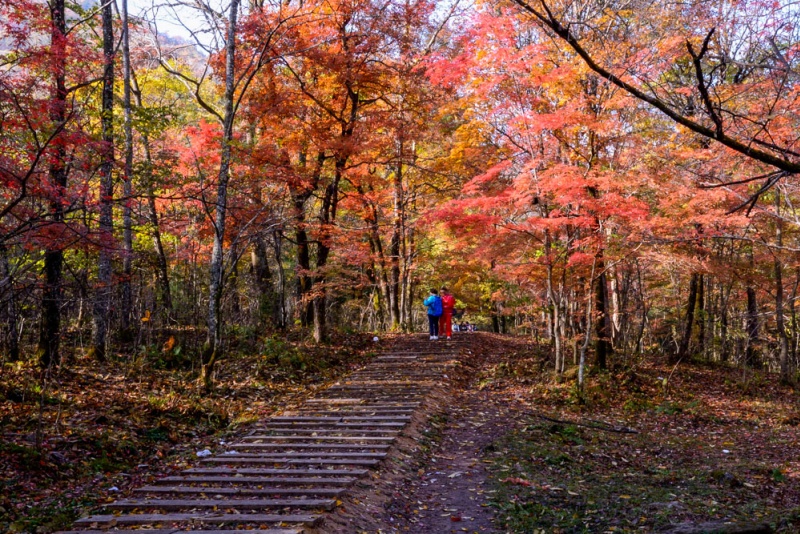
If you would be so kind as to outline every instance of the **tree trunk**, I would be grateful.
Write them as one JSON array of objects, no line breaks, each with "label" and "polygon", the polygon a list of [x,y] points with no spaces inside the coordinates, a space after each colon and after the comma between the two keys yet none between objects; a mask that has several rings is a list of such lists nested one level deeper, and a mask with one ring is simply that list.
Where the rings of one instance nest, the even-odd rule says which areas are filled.
[{"label": "tree trunk", "polygon": [[608,364],[608,359],[613,352],[611,341],[611,333],[609,312],[608,305],[608,296],[607,281],[603,256],[603,252],[601,250],[597,256],[597,269],[599,273],[596,279],[595,297],[596,305],[596,312],[598,316],[596,324],[596,332],[597,338],[595,342],[596,358],[596,363],[599,369],[606,369]]},{"label": "tree trunk", "polygon": [[[46,246],[44,257],[45,284],[42,294],[42,317],[40,327],[37,354],[40,365],[44,368],[60,363],[60,353],[59,349],[61,316],[63,252],[62,243],[56,238]],[[52,24],[51,33],[51,68],[54,78],[50,119],[55,129],[63,127],[67,116],[66,61],[67,55],[65,41],[66,33],[65,0],[51,0],[49,4]],[[50,219],[55,227],[63,226],[64,216],[64,204],[62,200],[67,184],[67,149],[63,143],[57,143],[48,171],[53,196],[49,203]]]},{"label": "tree trunk", "polygon": [[260,236],[255,239],[251,252],[251,270],[254,282],[257,292],[257,301],[258,305],[257,322],[262,324],[269,320],[274,318],[275,294],[275,290],[271,273],[269,267],[267,252],[267,247],[265,241]]},{"label": "tree trunk", "polygon": [[745,357],[745,363],[750,366],[756,368],[760,367],[760,363],[755,345],[759,335],[758,312],[756,296],[756,291],[752,286],[748,286],[746,290],[747,298],[747,343]]},{"label": "tree trunk", "polygon": [[314,282],[315,290],[313,300],[314,323],[313,332],[314,339],[318,344],[328,340],[327,323],[327,293],[325,269],[331,249],[330,243],[332,226],[335,220],[338,202],[339,185],[347,159],[343,157],[337,157],[335,164],[334,179],[327,187],[321,208],[321,235],[317,243]]},{"label": "tree trunk", "polygon": [[682,334],[682,338],[676,355],[671,359],[671,363],[675,364],[687,356],[693,328],[698,291],[698,285],[700,277],[699,273],[693,273],[691,276],[688,300],[686,310],[684,329]]},{"label": "tree trunk", "polygon": [[783,312],[784,306],[783,270],[780,255],[780,249],[783,245],[782,236],[782,220],[780,216],[781,204],[781,193],[780,188],[776,188],[775,192],[776,200],[776,240],[777,250],[773,250],[774,262],[776,321],[777,331],[779,342],[779,360],[781,381],[788,382],[790,378],[789,359],[789,342],[786,331]]},{"label": "tree trunk", "polygon": [[[152,159],[148,135],[142,134],[142,141],[147,171],[145,190],[146,190],[147,206],[146,214],[151,227],[151,235],[155,257],[155,272],[158,288],[159,300],[163,310],[165,319],[169,323],[173,323],[173,308],[169,274],[169,267],[161,236],[159,218],[157,211],[153,172],[154,166]],[[138,107],[143,107],[142,96],[132,70],[131,72],[131,89]]]},{"label": "tree trunk", "polygon": [[272,240],[276,265],[277,283],[276,282],[277,290],[273,320],[276,327],[280,329],[286,328],[286,310],[285,279],[285,274],[283,266],[283,262],[282,243],[283,237],[280,230],[273,230],[273,240]]},{"label": "tree trunk", "polygon": [[698,304],[698,311],[700,312],[700,316],[697,321],[699,330],[698,335],[698,346],[697,353],[705,358],[705,353],[706,349],[705,342],[705,330],[706,324],[705,320],[707,315],[706,310],[705,279],[704,275],[700,274],[698,281],[698,292],[697,296]]},{"label": "tree trunk", "polygon": [[[297,260],[297,304],[301,326],[306,328],[313,322],[313,307],[310,296],[313,286],[313,279],[310,273],[310,255],[308,234],[306,230],[305,213],[305,203],[317,189],[326,157],[321,150],[317,155],[315,167],[309,184],[302,187],[290,184],[290,193],[292,198]],[[305,168],[306,160],[306,153],[300,153],[300,166]]]},{"label": "tree trunk", "polygon": [[[394,331],[400,330],[402,324],[400,309],[401,292],[400,283],[400,260],[404,218],[403,177],[403,165],[401,161],[397,166],[394,174],[393,185],[393,221],[392,234],[390,242],[390,286],[389,290],[390,304],[390,328]],[[402,159],[403,146],[401,141],[400,150]]]},{"label": "tree trunk", "polygon": [[18,313],[13,274],[9,263],[7,249],[1,242],[0,245],[0,301],[5,301],[5,318],[1,332],[3,338],[2,341],[9,361],[14,362],[19,360],[19,340],[17,319]]},{"label": "tree trunk", "polygon": [[124,248],[121,313],[121,328],[125,336],[130,336],[132,309],[132,271],[133,249],[132,206],[133,152],[133,145],[131,87],[131,71],[129,41],[129,29],[127,0],[122,0],[122,10],[121,14],[122,22],[123,84],[123,109],[124,115],[125,157],[123,173],[123,244]]},{"label": "tree trunk", "polygon": [[210,266],[208,323],[208,336],[202,355],[202,378],[206,389],[211,390],[215,366],[221,351],[222,335],[222,321],[220,312],[223,289],[224,267],[224,243],[227,208],[227,197],[232,155],[231,146],[233,138],[235,73],[235,61],[237,22],[240,0],[231,0],[226,41],[225,86],[224,94],[223,135],[221,141],[221,153],[218,177],[214,233]]},{"label": "tree trunk", "polygon": [[112,2],[106,2],[102,8],[102,21],[104,64],[102,95],[102,112],[101,123],[103,146],[102,150],[103,160],[100,167],[99,214],[98,243],[99,241],[98,280],[94,300],[92,333],[93,341],[92,349],[94,358],[100,361],[106,360],[111,311],[112,283],[113,218],[113,176],[114,154],[113,115],[114,80],[114,53],[115,45],[113,31]]}]

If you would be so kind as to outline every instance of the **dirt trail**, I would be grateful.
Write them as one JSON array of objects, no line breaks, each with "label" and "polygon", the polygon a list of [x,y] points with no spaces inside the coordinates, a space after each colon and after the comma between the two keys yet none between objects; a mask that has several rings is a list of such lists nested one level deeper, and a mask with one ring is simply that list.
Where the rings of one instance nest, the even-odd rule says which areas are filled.
[{"label": "dirt trail", "polygon": [[500,534],[506,531],[495,523],[495,509],[489,505],[493,491],[488,482],[488,470],[495,454],[493,442],[517,424],[513,415],[516,407],[516,400],[494,391],[481,391],[478,382],[483,372],[498,362],[501,351],[494,347],[489,336],[479,334],[474,336],[462,355],[459,370],[451,378],[447,387],[423,406],[414,423],[404,432],[406,439],[399,442],[391,464],[383,466],[380,473],[348,498],[333,519],[326,522],[321,532],[325,534],[366,533],[397,533],[438,534],[467,532]]}]

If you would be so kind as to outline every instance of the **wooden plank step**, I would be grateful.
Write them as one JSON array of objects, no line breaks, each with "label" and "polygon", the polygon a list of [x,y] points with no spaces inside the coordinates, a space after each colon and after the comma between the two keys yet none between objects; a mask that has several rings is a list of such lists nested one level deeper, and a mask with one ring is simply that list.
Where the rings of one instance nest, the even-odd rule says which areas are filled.
[{"label": "wooden plank step", "polygon": [[405,407],[410,407],[414,408],[419,406],[422,403],[418,401],[399,401],[377,402],[369,402],[364,399],[343,398],[333,399],[320,399],[319,397],[305,400],[305,404],[329,404],[347,406],[358,406],[373,407],[377,406],[388,407],[396,407],[400,406]]},{"label": "wooden plank step", "polygon": [[215,496],[220,495],[240,495],[244,496],[257,495],[274,495],[316,497],[338,497],[346,491],[345,487],[321,488],[272,487],[263,488],[241,487],[189,486],[162,486],[151,485],[133,489],[136,493],[159,494],[194,494]]},{"label": "wooden plank step", "polygon": [[169,510],[173,511],[202,508],[217,508],[221,510],[234,509],[297,508],[307,508],[331,510],[337,505],[335,499],[148,499],[144,499],[126,499],[103,505],[105,509],[126,510],[132,510],[148,508],[162,510]]},{"label": "wooden plank step", "polygon": [[359,428],[358,426],[354,428],[332,426],[316,426],[312,424],[312,426],[300,428],[267,427],[262,430],[265,432],[269,432],[271,436],[274,433],[286,433],[307,434],[311,433],[332,434],[356,434],[393,435],[397,435],[405,424],[401,424],[399,428],[392,427],[379,429]]},{"label": "wooden plank step", "polygon": [[354,450],[358,451],[373,450],[385,450],[391,447],[387,444],[364,443],[358,444],[354,443],[350,444],[332,443],[242,443],[234,445],[238,449],[248,449],[271,450],[277,449],[284,450],[290,450],[294,449],[305,450]]},{"label": "wooden plank step", "polygon": [[403,427],[407,425],[409,421],[388,422],[390,421],[376,421],[372,422],[366,421],[347,421],[339,423],[330,423],[323,421],[301,421],[297,423],[289,423],[282,421],[274,423],[265,423],[258,426],[268,431],[274,428],[285,428],[289,425],[298,427],[327,429],[336,428],[345,429],[349,428],[370,427],[379,427],[392,428]]},{"label": "wooden plank step", "polygon": [[334,423],[338,422],[359,421],[409,421],[411,417],[407,416],[356,416],[334,417],[323,417],[325,416],[315,417],[275,416],[266,421],[293,422],[330,422]]},{"label": "wooden plank step", "polygon": [[244,453],[238,452],[235,454],[228,454],[204,459],[203,461],[217,461],[216,458],[244,458],[283,459],[306,458],[357,458],[361,459],[370,458],[385,458],[388,453],[358,452],[314,452],[310,453],[306,452],[256,453]]},{"label": "wooden plank step", "polygon": [[292,435],[285,436],[275,435],[277,436],[260,435],[258,436],[250,436],[243,438],[247,440],[274,441],[280,440],[293,441],[342,442],[389,442],[394,441],[395,437],[365,437],[335,436],[290,436]]},{"label": "wooden plank step", "polygon": [[342,465],[365,466],[371,467],[379,464],[381,460],[371,459],[342,459],[320,458],[313,459],[301,458],[238,458],[235,456],[208,458],[205,460],[214,463],[237,464],[278,464],[301,465],[316,465],[320,464],[331,465]]},{"label": "wooden plank step", "polygon": [[246,476],[184,476],[176,475],[174,476],[168,476],[157,480],[153,483],[167,485],[173,483],[214,484],[220,483],[235,484],[259,484],[263,485],[270,484],[290,486],[325,485],[347,486],[353,483],[357,479],[344,477],[268,477]]},{"label": "wooden plank step", "polygon": [[361,469],[306,469],[302,468],[294,469],[247,468],[204,467],[202,468],[195,468],[185,469],[182,473],[191,474],[203,474],[214,475],[218,474],[270,476],[284,475],[307,476],[348,476],[359,477],[367,474],[369,470]]},{"label": "wooden plank step", "polygon": [[[306,409],[301,411],[295,412],[299,415],[335,415],[342,412],[338,412],[328,411],[322,410]],[[399,411],[395,412],[394,411],[390,412],[381,412],[384,413],[393,413],[397,415],[412,415],[414,412],[406,411]]]},{"label": "wooden plank step", "polygon": [[[243,530],[239,529],[227,530],[201,530],[202,534],[303,534],[303,529],[287,528],[273,528],[269,529],[254,529]],[[150,534],[179,534],[187,531],[182,528],[171,528],[167,529],[128,530],[119,530],[109,531],[108,529],[102,530],[81,530],[59,531],[54,534],[109,534],[109,532],[136,532]]]},{"label": "wooden plank step", "polygon": [[247,523],[298,523],[310,526],[317,524],[322,520],[322,516],[314,514],[293,514],[289,515],[271,514],[231,514],[211,513],[207,514],[201,513],[173,513],[171,514],[142,514],[116,515],[95,515],[80,519],[75,522],[76,525],[107,525],[111,526],[126,525],[143,525],[157,523],[180,523],[184,522],[217,524],[222,523],[242,524]]}]

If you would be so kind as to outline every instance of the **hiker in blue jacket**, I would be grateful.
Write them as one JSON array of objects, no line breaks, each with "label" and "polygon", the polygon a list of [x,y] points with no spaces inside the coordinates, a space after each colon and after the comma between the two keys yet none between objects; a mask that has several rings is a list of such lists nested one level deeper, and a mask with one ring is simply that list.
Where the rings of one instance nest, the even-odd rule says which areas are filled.
[{"label": "hiker in blue jacket", "polygon": [[424,300],[423,304],[427,307],[427,313],[429,324],[430,340],[438,340],[439,329],[438,331],[440,315],[441,317],[443,310],[442,301],[436,289],[430,289],[430,295]]}]

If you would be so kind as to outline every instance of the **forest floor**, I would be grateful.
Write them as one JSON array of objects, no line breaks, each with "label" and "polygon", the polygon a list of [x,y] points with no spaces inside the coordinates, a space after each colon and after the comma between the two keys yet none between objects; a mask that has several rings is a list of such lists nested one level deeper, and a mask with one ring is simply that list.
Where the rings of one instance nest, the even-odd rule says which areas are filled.
[{"label": "forest floor", "polygon": [[[708,522],[765,522],[780,532],[800,532],[800,398],[796,391],[759,372],[686,362],[675,370],[654,360],[628,361],[609,371],[589,374],[584,395],[579,399],[572,379],[556,380],[545,364],[548,355],[524,338],[475,333],[458,369],[445,390],[432,397],[378,475],[357,486],[320,532],[500,533],[659,532],[678,524]],[[140,485],[193,461],[197,451],[241,432],[248,424],[315,391],[368,358],[375,347],[363,336],[356,344],[351,337],[324,348],[267,340],[255,356],[226,359],[220,370],[218,390],[206,396],[190,380],[191,370],[171,369],[168,361],[159,365],[133,360],[102,365],[80,360],[70,362],[44,392],[31,366],[7,363],[0,375],[0,531],[45,533],[66,526],[77,514],[133,485]],[[33,445],[41,408],[45,439],[40,450]],[[166,345],[158,350],[165,359],[176,351]]]},{"label": "forest floor", "polygon": [[[45,383],[34,361],[6,363],[0,367],[0,532],[30,532],[44,534],[68,527],[73,521],[101,503],[111,501],[131,487],[140,486],[197,460],[197,453],[242,432],[248,425],[308,396],[358,366],[375,353],[371,335],[352,335],[334,338],[330,345],[317,347],[310,343],[272,338],[233,343],[227,357],[220,362],[217,372],[217,386],[210,394],[203,391],[188,355],[182,350],[179,332],[131,357],[115,357],[103,364],[81,356],[67,360]],[[37,428],[42,434],[37,447]]]}]

